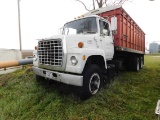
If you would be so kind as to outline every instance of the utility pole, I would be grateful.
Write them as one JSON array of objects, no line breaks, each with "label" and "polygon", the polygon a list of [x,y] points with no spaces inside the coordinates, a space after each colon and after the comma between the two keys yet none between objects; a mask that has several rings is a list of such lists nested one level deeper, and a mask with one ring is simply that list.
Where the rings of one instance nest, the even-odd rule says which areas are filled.
[{"label": "utility pole", "polygon": [[20,0],[17,0],[18,4],[18,20],[19,32],[19,42],[20,48],[20,52],[22,52],[22,48],[21,37],[21,30],[20,17],[20,2],[19,4]]}]

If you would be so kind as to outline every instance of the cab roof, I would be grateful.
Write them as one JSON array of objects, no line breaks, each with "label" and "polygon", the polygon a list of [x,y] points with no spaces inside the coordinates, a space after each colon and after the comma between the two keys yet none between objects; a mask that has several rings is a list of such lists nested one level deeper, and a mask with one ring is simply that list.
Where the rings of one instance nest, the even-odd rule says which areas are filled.
[{"label": "cab roof", "polygon": [[104,7],[90,11],[84,14],[84,16],[88,16],[95,15],[108,11],[114,10],[115,9],[122,8],[122,5],[113,5],[115,6],[110,6]]}]

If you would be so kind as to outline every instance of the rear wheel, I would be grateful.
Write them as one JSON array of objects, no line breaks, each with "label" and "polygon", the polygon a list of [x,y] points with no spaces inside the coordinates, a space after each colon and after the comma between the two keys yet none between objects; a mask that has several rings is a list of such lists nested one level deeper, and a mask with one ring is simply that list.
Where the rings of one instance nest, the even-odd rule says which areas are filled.
[{"label": "rear wheel", "polygon": [[139,68],[142,69],[144,63],[143,62],[143,57],[140,57],[139,60]]},{"label": "rear wheel", "polygon": [[133,63],[133,71],[137,71],[135,72],[139,71],[140,67],[139,61],[140,61],[138,57],[134,56]]},{"label": "rear wheel", "polygon": [[88,66],[87,66],[84,71],[83,74],[83,84],[81,97],[82,99],[86,99],[93,95],[94,95],[100,90],[102,79],[102,74],[100,69],[99,66],[92,64]]}]

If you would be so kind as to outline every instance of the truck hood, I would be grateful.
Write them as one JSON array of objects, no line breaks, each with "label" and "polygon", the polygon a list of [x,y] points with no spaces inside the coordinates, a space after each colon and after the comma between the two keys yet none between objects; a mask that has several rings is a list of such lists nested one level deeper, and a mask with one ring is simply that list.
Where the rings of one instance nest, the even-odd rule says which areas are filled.
[{"label": "truck hood", "polygon": [[71,53],[75,51],[72,51],[76,48],[78,48],[78,44],[79,42],[83,42],[84,45],[83,48],[93,48],[91,49],[97,48],[101,45],[100,44],[97,40],[98,36],[97,34],[77,34],[75,35],[55,35],[49,38],[44,39],[46,40],[57,39],[61,39],[63,41],[63,45],[67,45],[65,46],[67,51],[67,52]]},{"label": "truck hood", "polygon": [[81,34],[79,35],[68,35],[64,36],[64,38],[66,42],[67,51],[70,53],[74,52],[74,49],[77,48],[78,50],[78,44],[79,42],[83,42],[84,45],[83,48],[97,48],[98,46],[97,41],[96,43],[96,38],[99,36],[95,34],[91,34],[83,35],[85,34]]}]

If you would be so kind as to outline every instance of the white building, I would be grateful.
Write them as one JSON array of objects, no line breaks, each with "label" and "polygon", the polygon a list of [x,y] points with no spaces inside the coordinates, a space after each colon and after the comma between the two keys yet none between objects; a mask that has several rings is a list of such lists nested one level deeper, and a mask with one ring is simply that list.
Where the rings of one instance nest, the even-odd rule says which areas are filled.
[{"label": "white building", "polygon": [[149,50],[151,54],[158,53],[159,49],[158,48],[158,43],[150,43],[149,46]]}]

